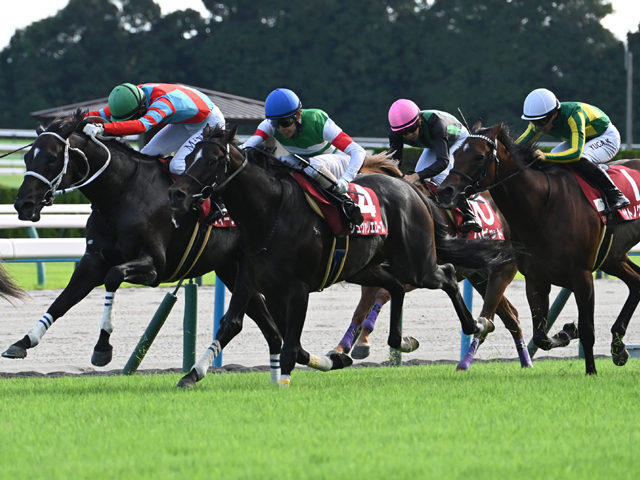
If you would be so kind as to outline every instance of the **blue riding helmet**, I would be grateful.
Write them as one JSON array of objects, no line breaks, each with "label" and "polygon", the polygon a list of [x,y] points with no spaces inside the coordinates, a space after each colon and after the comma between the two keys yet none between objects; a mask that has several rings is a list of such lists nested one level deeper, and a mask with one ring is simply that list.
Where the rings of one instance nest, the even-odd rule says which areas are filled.
[{"label": "blue riding helmet", "polygon": [[267,119],[272,119],[285,118],[294,115],[301,106],[301,103],[297,95],[291,90],[283,88],[278,88],[269,94],[265,102],[265,115]]}]

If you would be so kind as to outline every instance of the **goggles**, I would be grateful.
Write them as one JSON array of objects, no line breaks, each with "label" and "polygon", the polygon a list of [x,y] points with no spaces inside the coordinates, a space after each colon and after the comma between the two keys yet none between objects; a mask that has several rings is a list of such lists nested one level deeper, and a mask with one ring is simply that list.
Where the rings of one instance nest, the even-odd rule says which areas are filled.
[{"label": "goggles", "polygon": [[289,117],[276,119],[276,126],[279,127],[287,128],[294,124],[296,120],[296,116],[295,115]]},{"label": "goggles", "polygon": [[399,131],[400,135],[406,136],[413,133],[417,130],[419,126],[419,122],[417,120],[415,123],[406,128]]}]

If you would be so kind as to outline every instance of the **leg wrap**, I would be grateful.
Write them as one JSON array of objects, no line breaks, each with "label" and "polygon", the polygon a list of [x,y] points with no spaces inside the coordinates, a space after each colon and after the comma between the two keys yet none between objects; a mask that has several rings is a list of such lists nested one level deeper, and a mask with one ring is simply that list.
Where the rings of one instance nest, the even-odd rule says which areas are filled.
[{"label": "leg wrap", "polygon": [[329,357],[323,356],[318,357],[314,355],[310,355],[310,359],[308,365],[310,367],[317,370],[324,371],[330,371],[333,366],[333,362]]},{"label": "leg wrap", "polygon": [[280,375],[280,354],[270,354],[270,365],[271,383],[279,383]]},{"label": "leg wrap", "polygon": [[458,365],[457,370],[468,370],[474,358],[475,353],[476,353],[479,346],[479,339],[474,337],[472,340],[470,345],[464,357]]},{"label": "leg wrap", "polygon": [[355,323],[351,323],[349,326],[347,331],[344,335],[339,344],[342,345],[345,351],[348,352],[352,347],[356,332],[358,327]]},{"label": "leg wrap", "polygon": [[44,335],[48,329],[54,322],[54,321],[51,315],[47,313],[45,313],[34,327],[27,334],[31,342],[31,348],[37,346]]},{"label": "leg wrap", "polygon": [[367,330],[369,333],[373,332],[377,318],[383,305],[379,302],[375,302],[370,311],[367,317],[363,323],[362,328]]},{"label": "leg wrap", "polygon": [[105,331],[110,334],[113,332],[113,316],[114,318],[113,304],[115,292],[105,292],[105,302],[102,321],[101,324],[101,329]]},{"label": "leg wrap", "polygon": [[206,374],[214,359],[217,357],[221,350],[220,344],[218,340],[215,340],[206,351],[203,355],[198,361],[192,368],[192,370],[195,370],[198,376],[198,381],[205,377]]},{"label": "leg wrap", "polygon": [[515,341],[516,346],[522,367],[533,367],[533,366],[524,338],[522,338]]}]

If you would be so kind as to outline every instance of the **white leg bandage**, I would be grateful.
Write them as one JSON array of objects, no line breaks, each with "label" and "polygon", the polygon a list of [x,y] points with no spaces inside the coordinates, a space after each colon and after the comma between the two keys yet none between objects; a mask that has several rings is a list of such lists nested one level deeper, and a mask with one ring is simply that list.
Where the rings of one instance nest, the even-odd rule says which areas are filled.
[{"label": "white leg bandage", "polygon": [[280,354],[270,354],[270,365],[271,383],[278,383],[280,379]]},{"label": "white leg bandage", "polygon": [[310,355],[310,360],[308,366],[314,369],[322,371],[328,371],[332,369],[333,363],[329,357],[325,356],[321,356],[319,357],[314,355]]},{"label": "white leg bandage", "polygon": [[221,347],[219,341],[215,340],[206,351],[203,355],[193,367],[192,369],[195,370],[198,376],[198,382],[205,377],[209,367],[212,365],[214,359],[217,357],[221,350]]},{"label": "white leg bandage", "polygon": [[290,375],[283,375],[280,377],[279,386],[282,388],[288,388],[290,385]]},{"label": "white leg bandage", "polygon": [[113,325],[114,311],[113,309],[115,292],[105,292],[105,302],[104,307],[103,316],[100,328],[110,334],[112,333],[113,329]]},{"label": "white leg bandage", "polygon": [[30,339],[31,343],[31,347],[37,346],[44,335],[48,329],[54,322],[53,318],[49,313],[45,313],[34,327],[27,334]]}]

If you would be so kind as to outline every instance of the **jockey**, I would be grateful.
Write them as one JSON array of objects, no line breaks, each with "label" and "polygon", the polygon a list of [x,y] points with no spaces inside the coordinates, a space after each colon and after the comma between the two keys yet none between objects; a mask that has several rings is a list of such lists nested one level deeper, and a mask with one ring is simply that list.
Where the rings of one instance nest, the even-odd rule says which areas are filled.
[{"label": "jockey", "polygon": [[559,102],[552,92],[541,87],[532,91],[525,99],[522,118],[530,122],[526,131],[516,140],[516,144],[524,144],[535,141],[542,133],[563,141],[549,153],[537,152],[542,159],[551,162],[569,164],[582,176],[597,187],[604,193],[610,212],[629,205],[629,200],[615,185],[606,172],[596,165],[612,159],[619,150],[621,142],[619,132],[604,112],[594,106],[577,102]]},{"label": "jockey", "polygon": [[[404,144],[424,149],[415,167],[415,173],[405,176],[406,180],[413,183],[419,180],[423,181],[430,178],[438,186],[446,177],[453,164],[453,154],[462,145],[468,134],[467,129],[450,114],[442,111],[434,110],[421,110],[413,101],[406,99],[400,99],[393,103],[388,114],[391,131],[389,135],[390,148],[393,157],[401,164]],[[467,199],[462,196],[457,205],[463,215],[462,222],[458,228],[461,233],[465,234],[470,231],[481,232],[483,228]]]},{"label": "jockey", "polygon": [[270,92],[265,102],[265,119],[258,125],[256,132],[240,148],[253,147],[261,144],[270,137],[274,136],[290,154],[279,158],[286,164],[301,169],[326,189],[330,189],[340,196],[346,216],[358,226],[364,221],[359,208],[347,194],[347,188],[362,166],[366,154],[363,148],[356,143],[335,124],[324,111],[317,109],[302,109],[298,96],[290,89],[280,88]]},{"label": "jockey", "polygon": [[[206,125],[224,127],[225,121],[223,114],[207,95],[193,88],[181,85],[156,83],[136,85],[125,83],[114,88],[109,96],[108,106],[98,111],[90,111],[87,116],[98,116],[112,123],[88,123],[82,131],[88,135],[110,134],[120,136],[142,134],[159,124],[165,125],[143,148],[141,153],[153,156],[166,156],[176,151],[170,163],[170,171],[175,174],[183,174],[186,166],[185,158],[193,149],[196,143],[202,139],[202,131]],[[218,207],[220,215],[226,214],[226,208],[218,198]]]}]

